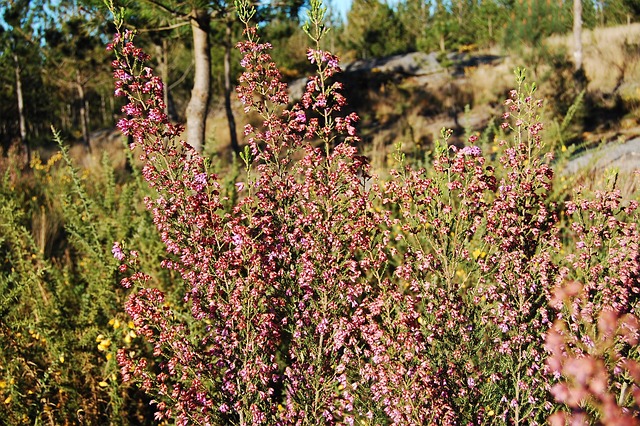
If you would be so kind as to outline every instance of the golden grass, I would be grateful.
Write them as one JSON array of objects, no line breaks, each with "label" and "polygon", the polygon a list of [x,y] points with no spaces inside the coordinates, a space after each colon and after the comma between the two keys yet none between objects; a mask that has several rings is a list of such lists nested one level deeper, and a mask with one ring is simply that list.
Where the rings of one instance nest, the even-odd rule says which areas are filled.
[{"label": "golden grass", "polygon": [[[624,25],[583,31],[584,69],[589,81],[589,90],[610,93],[618,88],[622,83],[637,82],[640,78],[640,54],[637,49],[640,44],[640,22],[629,25]],[[547,41],[548,47],[556,47],[565,48],[569,56],[573,52],[574,46],[572,34],[551,36]]]}]

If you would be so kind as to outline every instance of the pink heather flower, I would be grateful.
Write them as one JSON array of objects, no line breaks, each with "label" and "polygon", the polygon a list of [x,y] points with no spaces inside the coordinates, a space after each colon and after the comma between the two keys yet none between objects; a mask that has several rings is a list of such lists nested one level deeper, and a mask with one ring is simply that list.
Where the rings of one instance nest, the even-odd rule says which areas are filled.
[{"label": "pink heather flower", "polygon": [[198,173],[200,174],[196,174],[194,178],[194,182],[195,182],[202,185],[206,185],[207,181],[207,174],[205,173]]},{"label": "pink heather flower", "polygon": [[242,236],[236,233],[235,232],[232,236],[232,242],[238,249],[241,248],[243,241]]},{"label": "pink heather flower", "polygon": [[165,117],[164,113],[156,108],[149,110],[149,116],[148,114],[149,119],[155,122],[162,122],[165,118]]},{"label": "pink heather flower", "polygon": [[480,147],[476,146],[467,146],[460,150],[458,154],[460,155],[467,156],[476,157],[480,157],[482,154]]},{"label": "pink heather flower", "polygon": [[304,111],[303,111],[300,110],[295,112],[295,120],[302,123],[306,122],[306,115]]},{"label": "pink heather flower", "polygon": [[243,182],[237,182],[236,184],[235,182],[236,191],[239,192],[243,191],[243,190],[245,187],[245,183]]},{"label": "pink heather flower", "polygon": [[118,121],[117,126],[121,132],[125,135],[129,135],[132,125],[131,121],[130,121],[125,118],[123,118]]},{"label": "pink heather flower", "polygon": [[114,242],[112,249],[112,253],[115,259],[119,260],[117,261],[122,261],[125,257],[124,253],[123,253],[119,242]]},{"label": "pink heather flower", "polygon": [[315,55],[316,51],[313,49],[309,48],[307,51],[307,58],[311,64],[314,64],[316,62],[315,59]]}]

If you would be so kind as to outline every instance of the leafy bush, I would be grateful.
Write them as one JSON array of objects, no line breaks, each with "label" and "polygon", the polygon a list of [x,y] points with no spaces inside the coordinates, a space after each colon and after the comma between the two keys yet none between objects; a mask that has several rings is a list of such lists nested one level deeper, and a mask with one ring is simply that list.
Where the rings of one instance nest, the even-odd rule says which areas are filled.
[{"label": "leafy bush", "polygon": [[44,163],[36,156],[30,168],[21,170],[15,155],[8,158],[0,191],[3,218],[0,222],[0,245],[3,261],[0,271],[1,310],[2,316],[0,339],[0,390],[4,404],[0,406],[0,416],[10,424],[54,424],[89,423],[134,424],[150,417],[147,397],[117,379],[116,347],[147,352],[122,310],[125,295],[117,277],[117,262],[110,256],[109,249],[113,240],[128,238],[136,239],[145,251],[144,265],[165,282],[169,281],[164,271],[158,271],[154,266],[160,239],[153,233],[150,217],[144,210],[136,207],[148,189],[139,182],[119,183],[105,155],[101,165],[91,172],[76,170],[65,148],[61,143],[61,151]]}]

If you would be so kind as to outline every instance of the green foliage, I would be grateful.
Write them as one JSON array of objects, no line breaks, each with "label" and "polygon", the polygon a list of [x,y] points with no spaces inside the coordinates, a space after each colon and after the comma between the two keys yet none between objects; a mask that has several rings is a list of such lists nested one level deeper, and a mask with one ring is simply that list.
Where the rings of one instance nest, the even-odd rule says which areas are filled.
[{"label": "green foliage", "polygon": [[37,156],[28,170],[15,169],[17,162],[6,161],[2,164],[0,246],[3,262],[0,266],[0,313],[3,319],[0,324],[0,417],[10,424],[74,423],[126,425],[148,421],[151,415],[144,396],[117,380],[116,347],[127,347],[132,351],[148,351],[139,341],[122,312],[125,295],[119,284],[118,263],[110,254],[112,242],[132,238],[140,241],[146,255],[139,260],[161,282],[169,286],[173,278],[165,271],[157,271],[164,251],[154,230],[154,226],[141,201],[149,189],[138,180],[120,180],[105,153],[99,166],[91,171],[76,169],[57,132],[54,136],[62,149],[44,164]]},{"label": "green foliage", "polygon": [[640,15],[640,2],[637,0],[602,0],[597,2],[599,6],[599,13],[597,17],[600,24],[605,25],[625,24],[629,21],[636,22]]},{"label": "green foliage", "polygon": [[347,17],[348,21],[343,34],[343,42],[346,48],[354,51],[357,58],[363,58],[382,57],[409,51],[411,47],[409,39],[404,29],[394,11],[389,5],[378,0],[354,0]]}]

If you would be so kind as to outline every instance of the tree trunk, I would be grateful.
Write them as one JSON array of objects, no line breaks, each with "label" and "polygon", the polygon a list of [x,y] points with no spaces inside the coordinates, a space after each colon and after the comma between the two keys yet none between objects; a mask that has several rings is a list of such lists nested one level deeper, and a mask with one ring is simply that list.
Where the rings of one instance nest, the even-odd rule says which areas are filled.
[{"label": "tree trunk", "polygon": [[102,124],[103,127],[106,127],[110,125],[108,118],[106,107],[106,102],[105,95],[104,93],[100,93],[100,109]]},{"label": "tree trunk", "polygon": [[488,33],[491,44],[493,41],[493,33],[492,18],[490,15],[488,18]]},{"label": "tree trunk", "polygon": [[162,80],[163,84],[163,93],[164,111],[165,115],[169,116],[169,76],[168,53],[168,42],[166,38],[163,38],[161,44],[156,46],[157,57],[160,58],[159,66],[160,76]]},{"label": "tree trunk", "polygon": [[79,73],[76,76],[76,88],[78,93],[80,109],[80,122],[82,131],[83,143],[88,151],[91,151],[90,143],[89,128],[89,124],[87,108],[86,99],[84,88]]},{"label": "tree trunk", "polygon": [[574,48],[574,67],[576,72],[581,70],[583,66],[583,59],[582,36],[582,0],[574,0],[573,9],[573,26]]},{"label": "tree trunk", "polygon": [[193,40],[193,50],[195,65],[195,69],[194,82],[190,100],[186,112],[186,126],[187,142],[198,152],[202,152],[204,144],[206,119],[208,110],[208,105],[210,92],[211,66],[209,35],[209,26],[210,18],[206,11],[201,9],[194,9],[190,15]]},{"label": "tree trunk", "polygon": [[224,70],[224,100],[225,108],[229,129],[231,147],[236,154],[240,152],[237,135],[236,124],[231,105],[231,97],[232,91],[230,74],[231,70],[232,29],[233,21],[227,20],[226,24],[225,39]]},{"label": "tree trunk", "polygon": [[24,110],[24,101],[22,89],[21,76],[21,70],[19,60],[17,54],[13,54],[15,76],[16,80],[16,93],[18,106],[19,122],[20,140],[26,154],[28,163],[30,163],[31,157],[30,147],[27,140],[27,135],[26,122]]},{"label": "tree trunk", "polygon": [[111,126],[115,123],[116,119],[116,117],[114,114],[115,109],[115,105],[114,96],[109,96],[108,99],[109,99],[110,113],[110,118],[109,125]]}]

